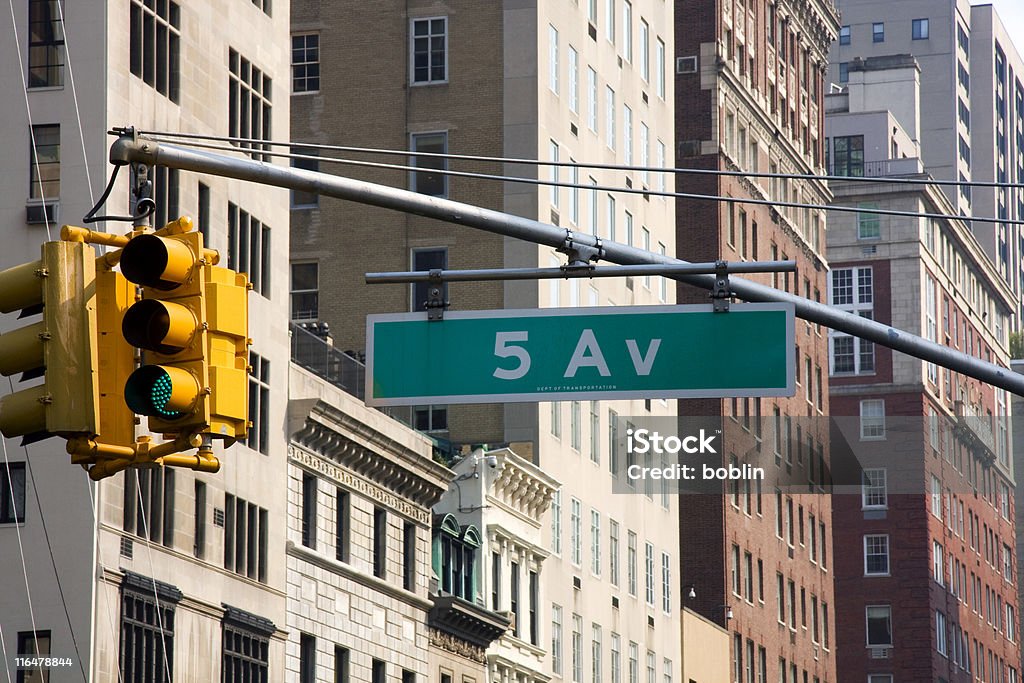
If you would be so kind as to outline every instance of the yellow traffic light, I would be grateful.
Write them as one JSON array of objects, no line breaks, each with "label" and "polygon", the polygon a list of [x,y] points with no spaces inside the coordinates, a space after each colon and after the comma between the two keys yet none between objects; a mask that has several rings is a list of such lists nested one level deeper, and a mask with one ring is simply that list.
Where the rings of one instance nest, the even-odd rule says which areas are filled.
[{"label": "yellow traffic light", "polygon": [[42,244],[40,261],[18,265],[0,273],[0,312],[9,313],[19,309],[29,315],[42,306],[42,321],[0,335],[0,374],[7,376],[22,371],[24,379],[44,377],[41,384],[4,396],[0,401],[0,430],[6,437],[23,436],[30,442],[58,434],[65,436],[80,434],[95,435],[99,424],[96,332],[95,253],[91,246],[77,242],[56,241]]},{"label": "yellow traffic light", "polygon": [[182,218],[154,234],[145,234],[132,238],[120,253],[120,267],[125,279],[142,286],[142,298],[124,313],[121,333],[128,344],[143,350],[143,365],[133,372],[124,386],[124,401],[134,413],[148,416],[150,431],[174,435],[207,434],[232,442],[245,436],[248,422],[247,376],[247,285],[246,276],[215,265],[218,253],[204,248],[201,234],[193,231],[190,219]]},{"label": "yellow traffic light", "polygon": [[120,258],[121,272],[127,280],[142,287],[142,298],[125,312],[122,322],[122,334],[127,343],[143,350],[143,363],[127,380],[124,390],[125,402],[134,413],[148,416],[151,432],[179,434],[204,430],[209,424],[209,406],[206,395],[210,386],[205,354],[205,284],[203,276],[204,255],[201,235],[192,231],[166,237],[155,234],[134,236],[122,250]]}]

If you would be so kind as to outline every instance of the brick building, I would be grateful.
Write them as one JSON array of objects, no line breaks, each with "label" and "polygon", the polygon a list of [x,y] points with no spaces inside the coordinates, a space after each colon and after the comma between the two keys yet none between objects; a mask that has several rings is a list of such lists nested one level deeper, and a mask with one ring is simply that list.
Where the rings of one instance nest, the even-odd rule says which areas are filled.
[{"label": "brick building", "polygon": [[[292,3],[293,58],[292,141],[611,165],[668,166],[673,145],[672,4],[663,0],[599,1],[572,3],[489,3],[461,0],[361,3],[302,0]],[[489,679],[517,677],[580,681],[610,674],[663,682],[679,676],[676,504],[674,497],[611,496],[617,469],[612,443],[617,415],[675,415],[673,403],[641,400],[575,401],[457,406],[423,405],[407,409],[403,418],[444,445],[515,444],[515,452],[554,481],[564,482],[540,516],[539,549],[507,547],[468,512],[453,510],[450,530],[477,527],[486,545],[480,567],[489,587],[499,586],[497,605],[521,610],[518,631],[501,637],[497,654],[516,649],[521,654],[509,662],[490,661]],[[362,276],[369,271],[559,266],[566,258],[553,249],[413,215],[298,194],[292,196],[292,319],[328,323],[337,348],[359,352],[364,347],[366,314],[423,310],[425,286],[365,286]],[[403,155],[373,158],[414,166],[414,171],[341,167],[348,175],[510,213],[666,254],[675,253],[674,202],[660,195],[616,191],[615,187],[672,191],[672,176],[653,172],[470,162]],[[456,283],[446,288],[452,310],[594,306],[672,303],[675,295],[665,280],[653,278]],[[444,169],[515,175],[570,183],[579,187],[554,187],[442,175]],[[544,552],[543,580],[539,581],[539,558]],[[431,670],[431,680],[443,679],[443,671]]]},{"label": "brick building", "polygon": [[[831,543],[829,498],[816,494],[827,455],[822,417],[827,410],[827,338],[820,327],[797,321],[794,352],[797,370],[797,393],[790,399],[746,399],[680,402],[680,415],[727,416],[745,427],[747,439],[724,457],[738,456],[765,443],[768,432],[775,431],[778,453],[761,488],[741,495],[685,496],[680,504],[681,582],[695,590],[688,606],[731,632],[731,678],[736,681],[835,681],[836,669],[831,644],[832,578],[827,565]],[[794,2],[680,0],[676,13],[676,94],[677,166],[725,172],[812,174],[823,167],[824,81],[828,50],[840,27],[833,3],[827,0],[798,0]],[[822,181],[685,173],[676,180],[681,192],[727,197],[738,201],[677,200],[677,254],[688,261],[794,259],[798,272],[751,278],[821,302],[825,292],[824,211],[743,203],[747,199],[826,205],[831,195]],[[680,287],[679,301],[706,302],[706,292]],[[783,479],[813,480],[812,488],[787,486]],[[813,421],[798,426],[796,418]]]},{"label": "brick building", "polygon": [[[834,547],[847,549],[835,557],[835,581],[839,680],[885,683],[902,680],[963,681],[1019,681],[1018,594],[1016,585],[1013,464],[1008,443],[1008,395],[1005,391],[844,334],[830,333],[830,392],[833,415],[851,416],[839,430],[864,469],[851,494],[833,496]],[[829,215],[830,303],[998,364],[1008,365],[1008,331],[1017,300],[962,220],[891,216],[862,211]],[[957,213],[938,185],[891,183],[893,178],[926,180],[916,138],[919,67],[913,56],[876,57],[850,64],[847,90],[828,96],[828,129],[836,169],[863,180],[833,182],[836,204],[948,215]],[[901,102],[899,116],[885,109],[885,102]]]}]

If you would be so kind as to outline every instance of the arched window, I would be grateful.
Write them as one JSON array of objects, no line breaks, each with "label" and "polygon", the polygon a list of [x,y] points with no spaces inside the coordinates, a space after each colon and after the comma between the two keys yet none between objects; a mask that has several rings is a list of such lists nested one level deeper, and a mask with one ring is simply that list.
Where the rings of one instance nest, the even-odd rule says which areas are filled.
[{"label": "arched window", "polygon": [[479,531],[472,524],[461,527],[452,514],[435,517],[433,528],[433,565],[435,573],[439,579],[439,588],[444,593],[456,596],[471,602],[476,602],[476,575],[477,553],[482,544]]}]

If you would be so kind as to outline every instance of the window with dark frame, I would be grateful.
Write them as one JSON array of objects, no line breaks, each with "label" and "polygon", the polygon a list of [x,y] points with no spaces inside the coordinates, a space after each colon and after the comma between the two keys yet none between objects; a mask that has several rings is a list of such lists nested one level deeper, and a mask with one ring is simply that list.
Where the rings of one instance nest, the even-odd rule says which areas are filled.
[{"label": "window with dark frame", "polygon": [[336,495],[336,521],[335,534],[336,560],[343,562],[349,562],[350,552],[351,505],[349,492],[337,488]]},{"label": "window with dark frame", "polygon": [[270,227],[233,203],[228,202],[228,250],[227,267],[238,272],[246,273],[253,286],[253,290],[266,298],[270,296],[270,261],[272,252]]},{"label": "window with dark frame", "polygon": [[912,20],[912,40],[923,40],[929,38],[929,20],[926,18]]},{"label": "window with dark frame", "polygon": [[54,200],[60,197],[60,126],[56,124],[32,125],[30,144],[30,178],[29,199],[48,200]]},{"label": "window with dark frame", "polygon": [[854,136],[837,136],[833,138],[833,152],[832,157],[833,167],[831,171],[833,175],[853,177],[864,177],[864,135]]},{"label": "window with dark frame", "polygon": [[872,39],[874,43],[879,43],[884,42],[885,38],[885,30],[883,22],[877,22],[872,24]]},{"label": "window with dark frame", "polygon": [[510,608],[513,618],[513,635],[518,638],[521,637],[522,630],[519,605],[520,605],[520,578],[519,563],[514,561],[510,563]]},{"label": "window with dark frame", "polygon": [[500,610],[501,592],[502,560],[501,553],[494,551],[491,557],[491,609],[496,612]]},{"label": "window with dark frame", "polygon": [[447,81],[447,17],[412,19],[410,35],[411,40],[412,70],[411,79],[414,84],[423,84],[442,83]]},{"label": "window with dark frame", "polygon": [[[51,653],[51,630],[36,630],[17,633],[17,646],[16,655],[25,658],[49,657]],[[50,674],[49,667],[40,664],[32,666],[17,667],[16,683],[48,683]]]},{"label": "window with dark frame", "polygon": [[7,462],[4,467],[0,467],[0,524],[24,523],[25,519],[26,473],[26,462]]},{"label": "window with dark frame", "polygon": [[[411,171],[411,190],[428,196],[448,197],[448,175],[435,171],[445,171],[448,167],[447,157],[422,156],[410,156],[409,166],[425,170]],[[440,132],[417,133],[411,134],[411,151],[423,154],[448,154],[448,134],[445,130]]]},{"label": "window with dark frame", "polygon": [[335,647],[335,683],[350,683],[350,650],[337,644]]},{"label": "window with dark frame", "polygon": [[123,530],[167,547],[173,546],[175,498],[175,471],[171,468],[145,469],[138,468],[124,471],[123,504]]},{"label": "window with dark frame", "polygon": [[383,508],[378,507],[374,509],[373,521],[373,575],[379,578],[386,578],[387,530],[387,511]]},{"label": "window with dark frame", "polygon": [[316,640],[314,636],[306,633],[300,633],[300,639],[299,662],[299,683],[316,683]]},{"label": "window with dark frame", "polygon": [[180,9],[178,3],[168,0],[155,3],[150,0],[132,0],[130,7],[130,72],[174,102],[179,102],[180,72]]},{"label": "window with dark frame", "polygon": [[848,24],[844,26],[841,26],[839,36],[839,45],[843,46],[850,45],[851,39],[851,28]]},{"label": "window with dark frame", "polygon": [[252,0],[252,4],[257,7],[262,11],[268,16],[271,16],[272,4],[272,0]]},{"label": "window with dark frame", "polygon": [[292,77],[292,94],[317,92],[320,88],[319,34],[315,33],[292,35],[291,57]]},{"label": "window with dark frame", "polygon": [[301,539],[302,545],[312,549],[316,549],[317,511],[317,498],[318,478],[311,473],[303,472],[302,477],[302,506]]},{"label": "window with dark frame", "polygon": [[155,203],[155,210],[153,220],[155,226],[159,228],[180,217],[179,210],[179,169],[171,169],[161,166],[156,166],[154,170],[153,196]]},{"label": "window with dark frame", "polygon": [[195,480],[194,485],[194,544],[193,553],[195,557],[201,559],[205,556],[206,536],[206,485],[203,481]]},{"label": "window with dark frame", "polygon": [[269,448],[269,411],[270,403],[269,399],[270,383],[270,361],[251,351],[249,357],[250,370],[249,375],[249,408],[248,412],[251,424],[245,442],[248,447],[261,453],[268,454]]},{"label": "window with dark frame", "polygon": [[205,247],[210,248],[211,244],[211,227],[210,223],[211,219],[210,210],[210,190],[209,186],[199,181],[197,189],[198,198],[197,209],[198,228],[203,237]]},{"label": "window with dark frame", "polygon": [[416,560],[417,554],[416,550],[417,536],[416,524],[409,522],[405,522],[403,526],[403,589],[410,591],[415,591],[416,567]]},{"label": "window with dark frame", "polygon": [[177,604],[182,598],[182,592],[174,586],[126,571],[122,580],[121,589],[120,641],[119,646],[119,679],[127,681],[144,681],[148,683],[171,683],[174,678],[174,623]]},{"label": "window with dark frame", "polygon": [[319,319],[319,289],[318,284],[319,266],[317,262],[291,263],[291,289],[290,293],[291,309],[291,319],[297,321],[310,321]]},{"label": "window with dark frame", "polygon": [[386,683],[386,666],[384,661],[382,660],[373,659],[371,666],[371,683]]},{"label": "window with dark frame", "polygon": [[268,554],[269,515],[267,510],[231,494],[225,494],[224,552],[224,568],[262,583],[267,582]]},{"label": "window with dark frame", "polygon": [[61,9],[57,0],[29,0],[28,76],[28,88],[63,87],[63,76],[65,57],[65,40]]},{"label": "window with dark frame", "polygon": [[233,683],[267,683],[269,676],[269,640],[276,628],[270,620],[227,605],[222,625],[222,681]]},{"label": "window with dark frame", "polygon": [[[292,189],[290,193],[290,209],[306,209],[317,208],[319,204],[319,195],[315,192]],[[290,166],[296,169],[319,172],[319,160],[315,158],[290,158]],[[296,146],[290,148],[290,154],[298,154],[304,157],[317,157],[319,151]]]},{"label": "window with dark frame", "polygon": [[529,642],[534,645],[539,645],[539,578],[536,571],[530,569],[529,574],[529,602],[528,606],[529,612]]},{"label": "window with dark frame", "polygon": [[[234,49],[229,49],[229,136],[259,140],[269,140],[272,136],[271,114],[272,110],[272,79]],[[269,150],[270,144],[241,142],[236,143],[249,150]],[[251,157],[258,160],[269,161],[270,157],[251,151]]]}]

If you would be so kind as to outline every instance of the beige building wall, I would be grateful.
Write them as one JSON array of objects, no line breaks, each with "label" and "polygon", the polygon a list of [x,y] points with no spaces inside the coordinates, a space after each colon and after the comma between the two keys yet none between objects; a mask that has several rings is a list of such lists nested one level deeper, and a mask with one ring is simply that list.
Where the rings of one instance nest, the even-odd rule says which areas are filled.
[{"label": "beige building wall", "polygon": [[[182,172],[179,178],[179,213],[198,219],[198,183],[209,187],[211,246],[226,254],[228,201],[250,213],[270,229],[269,280],[262,293],[249,293],[252,351],[263,359],[266,376],[264,454],[239,444],[228,449],[214,448],[223,466],[217,475],[196,475],[185,469],[173,474],[173,530],[148,542],[138,533],[124,531],[124,479],[134,482],[133,471],[91,485],[84,471],[69,464],[62,440],[52,439],[21,449],[15,439],[4,442],[9,461],[31,461],[35,484],[27,485],[26,522],[20,526],[0,525],[0,566],[6,576],[22,577],[21,544],[33,606],[30,614],[25,587],[6,592],[0,600],[6,650],[12,653],[18,631],[30,631],[32,614],[38,629],[52,631],[51,654],[75,660],[73,666],[51,669],[50,681],[82,680],[82,668],[92,681],[117,681],[120,608],[119,588],[126,571],[175,586],[183,594],[175,609],[173,669],[175,681],[204,681],[220,679],[222,618],[227,604],[273,623],[268,652],[270,679],[282,677],[284,668],[285,586],[283,521],[286,513],[284,424],[289,348],[284,326],[271,324],[286,316],[288,231],[287,192]],[[38,258],[40,242],[58,237],[60,223],[78,224],[102,191],[111,169],[107,163],[108,129],[117,126],[226,135],[228,130],[229,47],[236,50],[271,79],[272,137],[288,136],[289,2],[275,2],[269,16],[255,3],[180,3],[180,99],[175,104],[130,72],[130,0],[112,0],[96,5],[65,4],[63,86],[28,90],[28,112],[18,64],[27,60],[28,3],[16,3],[14,11],[19,43],[9,39],[0,44],[0,84],[9,95],[0,106],[0,136],[8,146],[0,175],[0,227],[6,243],[0,269]],[[51,226],[25,224],[25,208],[29,195],[30,123],[60,125],[61,179],[58,214]],[[226,494],[251,503],[267,520],[264,569],[250,577],[224,568]],[[104,212],[127,214],[128,174],[121,174]],[[196,483],[205,484],[205,542],[196,547]],[[51,564],[37,501],[42,508],[56,569]],[[125,232],[127,223],[99,224],[101,231]]]},{"label": "beige building wall", "polygon": [[687,683],[714,683],[729,680],[729,635],[728,631],[685,607],[682,611],[681,625],[682,645],[682,673],[681,680]]}]

